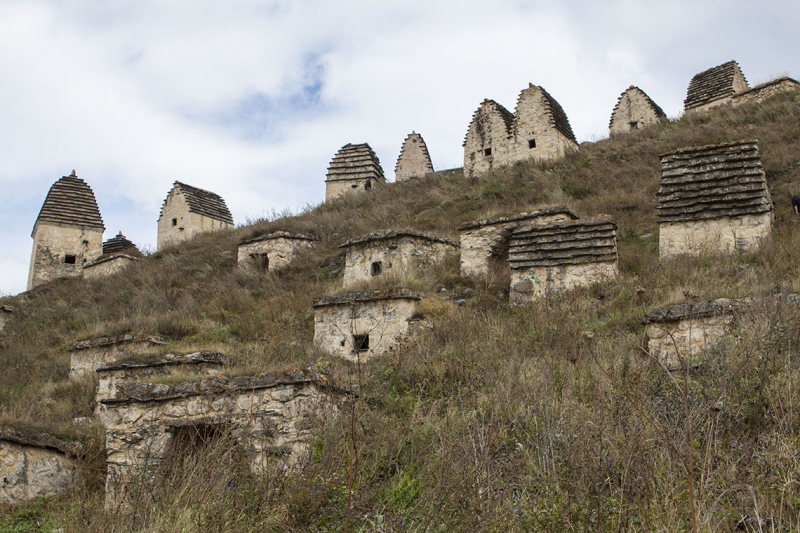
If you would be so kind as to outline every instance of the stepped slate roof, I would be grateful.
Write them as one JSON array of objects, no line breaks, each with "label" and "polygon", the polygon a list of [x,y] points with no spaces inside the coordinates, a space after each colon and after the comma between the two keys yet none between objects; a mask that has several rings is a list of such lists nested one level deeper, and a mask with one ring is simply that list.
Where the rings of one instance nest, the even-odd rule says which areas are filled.
[{"label": "stepped slate roof", "polygon": [[118,235],[108,240],[103,243],[103,255],[107,255],[121,253],[136,254],[140,253],[138,249],[134,243],[126,238],[120,231]]},{"label": "stepped slate roof", "polygon": [[472,130],[473,124],[476,124],[480,121],[481,113],[485,106],[489,109],[489,113],[495,112],[499,114],[504,123],[506,136],[511,136],[514,126],[514,115],[503,106],[492,99],[485,99],[474,113],[462,146],[466,146],[466,141],[470,131]]},{"label": "stepped slate roof", "polygon": [[454,241],[444,238],[431,235],[413,230],[401,230],[397,231],[382,231],[368,234],[359,238],[350,240],[338,246],[338,248],[344,248],[364,243],[382,240],[387,240],[395,238],[409,237],[447,244],[451,246],[459,246]]},{"label": "stepped slate roof", "polygon": [[425,142],[421,135],[413,132],[407,136],[402,146],[400,154],[397,161],[395,169],[396,174],[400,168],[401,161],[408,157],[411,152],[415,149],[422,151],[424,163],[427,168],[426,173],[433,172],[433,168],[430,156]]},{"label": "stepped slate roof", "polygon": [[577,143],[577,142],[567,116],[563,109],[557,101],[542,87],[529,84],[529,88],[521,92],[518,101],[518,109],[519,107],[519,100],[521,100],[525,92],[532,89],[537,89],[541,91],[541,103],[544,109],[545,114],[548,115],[551,124],[556,130],[569,139]]},{"label": "stepped slate roof", "polygon": [[601,262],[617,261],[616,225],[610,215],[601,215],[596,217],[563,222],[513,231],[511,238],[508,259],[511,269],[522,269],[534,267],[544,267]]},{"label": "stepped slate roof", "polygon": [[741,76],[747,85],[745,77],[736,61],[730,61],[694,75],[690,83],[684,103],[686,111],[720,99],[733,96],[737,92],[734,88],[734,80],[737,75]]},{"label": "stepped slate roof", "polygon": [[609,124],[609,128],[613,126],[614,119],[619,109],[621,103],[626,94],[633,92],[639,93],[645,100],[647,104],[657,117],[666,117],[666,113],[642,90],[639,87],[631,85],[628,89],[621,93],[613,110]]},{"label": "stepped slate roof", "polygon": [[[173,183],[173,190],[177,188],[183,195],[187,203],[190,212],[231,224],[234,224],[233,219],[224,199],[215,193],[176,181]],[[159,220],[163,216],[166,199],[165,199],[160,213]]]},{"label": "stepped slate roof", "polygon": [[40,222],[50,222],[98,229],[102,231],[105,227],[93,192],[90,186],[76,176],[74,169],[71,175],[63,177],[52,185],[43,204],[34,226]]},{"label": "stepped slate roof", "polygon": [[327,177],[326,181],[350,180],[359,179],[376,179],[381,181],[385,181],[384,173],[378,157],[367,143],[360,144],[347,144],[340,149],[332,160],[328,169]]},{"label": "stepped slate roof", "polygon": [[395,289],[387,289],[350,293],[338,296],[328,296],[324,297],[318,302],[313,305],[313,307],[321,307],[333,305],[348,304],[359,302],[367,302],[394,299],[405,299],[420,300],[423,295],[406,288],[397,288]]},{"label": "stepped slate roof", "polygon": [[539,217],[562,214],[572,219],[578,219],[578,216],[565,206],[557,206],[544,208],[534,211],[521,213],[506,217],[501,217],[494,219],[482,220],[463,223],[459,228],[459,232],[491,225],[511,223]]},{"label": "stepped slate roof", "polygon": [[730,216],[754,215],[772,212],[773,208],[762,166],[756,139],[729,143],[680,149],[661,155],[662,173],[658,195],[659,223],[711,219]]},{"label": "stepped slate roof", "polygon": [[213,351],[207,351],[205,352],[198,352],[177,356],[170,354],[149,362],[118,362],[106,367],[97,368],[96,372],[102,374],[122,370],[188,365],[205,364],[215,366],[220,366],[224,364],[225,359],[222,353]]},{"label": "stepped slate roof", "polygon": [[169,343],[159,336],[148,334],[132,335],[126,334],[113,337],[102,337],[75,342],[66,351],[72,351],[96,348],[131,342],[137,342],[142,343],[146,342],[155,345],[165,345]]},{"label": "stepped slate roof", "polygon": [[280,238],[313,241],[315,241],[315,238],[301,234],[291,233],[283,231],[278,231],[262,235],[261,235],[243,240],[237,244],[241,245]]}]

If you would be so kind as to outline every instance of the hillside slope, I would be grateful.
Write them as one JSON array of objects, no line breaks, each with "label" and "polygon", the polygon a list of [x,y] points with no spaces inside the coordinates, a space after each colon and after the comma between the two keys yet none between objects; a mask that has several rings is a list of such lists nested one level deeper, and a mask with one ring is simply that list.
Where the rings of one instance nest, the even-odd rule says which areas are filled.
[{"label": "hillside slope", "polygon": [[[127,530],[133,525],[145,531],[345,531],[421,531],[691,531],[691,502],[700,529],[730,532],[744,516],[768,518],[776,529],[800,529],[800,324],[797,310],[766,305],[715,350],[705,353],[688,376],[668,373],[641,349],[642,318],[652,307],[681,301],[766,296],[779,292],[800,292],[800,223],[789,208],[789,193],[800,191],[800,94],[783,94],[765,102],[683,119],[580,147],[579,151],[554,164],[517,164],[468,181],[459,172],[395,184],[332,204],[199,238],[147,257],[120,275],[96,281],[62,280],[0,303],[17,308],[0,341],[0,422],[31,426],[84,440],[90,450],[85,487],[72,498],[26,509],[25,513],[64,531]],[[131,516],[102,511],[102,429],[73,426],[72,418],[92,415],[93,381],[70,382],[67,347],[75,340],[130,332],[159,333],[172,340],[165,351],[220,350],[233,362],[228,373],[245,374],[292,367],[313,367],[330,372],[340,381],[360,384],[365,394],[354,410],[322,429],[313,456],[298,475],[250,473],[230,454],[164,476],[151,490],[153,500]],[[411,228],[455,239],[459,223],[547,206],[566,205],[579,215],[613,214],[619,227],[620,276],[612,282],[566,293],[528,307],[509,307],[506,287],[480,285],[459,276],[454,260],[417,278],[392,281],[431,295],[423,304],[434,328],[407,349],[358,368],[314,350],[312,304],[322,296],[341,292],[342,242],[376,230]],[[777,214],[773,242],[754,256],[686,258],[659,264],[655,199],[660,173],[659,155],[675,148],[757,138]],[[277,229],[314,236],[320,243],[283,273],[258,275],[236,269],[236,242]],[[23,519],[19,510],[4,510],[6,528]]]}]

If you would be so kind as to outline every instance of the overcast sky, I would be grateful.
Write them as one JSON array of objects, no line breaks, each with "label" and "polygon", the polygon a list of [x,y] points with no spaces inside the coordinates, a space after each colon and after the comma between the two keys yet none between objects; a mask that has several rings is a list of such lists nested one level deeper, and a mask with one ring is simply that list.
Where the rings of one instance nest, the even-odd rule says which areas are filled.
[{"label": "overcast sky", "polygon": [[736,58],[752,86],[782,74],[800,78],[800,2],[793,0],[756,2],[703,0],[648,2],[644,0],[584,1],[467,0],[453,1],[300,0],[272,1],[242,0],[0,0],[0,295],[25,290],[35,219],[51,184],[74,169],[94,189],[109,238],[121,231],[144,249],[154,249],[160,204],[176,179],[223,195],[238,225],[287,206],[293,210],[323,202],[326,165],[342,144],[368,142],[376,151],[390,181],[403,139],[414,129],[425,137],[436,170],[462,166],[462,141],[473,112],[484,98],[493,98],[513,112],[518,93],[530,83],[543,86],[564,107],[579,141],[605,138],[611,111],[622,90],[637,84],[671,116],[679,116],[689,80],[695,73]]}]

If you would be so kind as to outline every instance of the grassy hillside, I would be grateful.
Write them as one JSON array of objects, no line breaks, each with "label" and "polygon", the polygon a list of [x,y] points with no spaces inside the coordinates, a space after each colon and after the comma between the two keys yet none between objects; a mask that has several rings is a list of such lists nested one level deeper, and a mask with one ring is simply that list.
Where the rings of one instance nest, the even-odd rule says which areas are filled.
[{"label": "grassy hillside", "polygon": [[[24,531],[37,521],[41,530],[86,531],[585,531],[692,531],[692,514],[700,531],[732,531],[743,516],[761,517],[764,530],[800,530],[800,312],[774,304],[744,318],[730,338],[694,362],[689,375],[668,373],[641,348],[643,315],[654,306],[684,301],[800,292],[800,223],[790,209],[788,193],[800,191],[800,95],[788,94],[765,102],[682,119],[581,147],[557,164],[517,164],[468,181],[459,173],[395,184],[329,205],[211,235],[148,256],[120,275],[98,281],[62,280],[20,296],[0,300],[19,309],[0,338],[0,422],[30,425],[87,442],[86,484],[72,498],[1,511],[0,531]],[[67,346],[75,340],[128,332],[160,333],[172,340],[165,352],[217,349],[229,357],[235,373],[255,373],[292,366],[317,367],[345,382],[359,381],[370,400],[321,429],[313,456],[298,475],[251,474],[231,448],[219,448],[213,458],[162,476],[149,490],[153,499],[130,516],[105,514],[102,503],[103,434],[100,427],[73,427],[72,418],[92,415],[93,381],[69,382]],[[341,292],[342,254],[337,244],[375,230],[411,228],[455,239],[461,222],[531,210],[548,205],[567,205],[580,216],[613,213],[619,227],[620,276],[612,282],[570,292],[524,308],[507,305],[507,287],[478,284],[459,276],[457,258],[418,278],[393,281],[430,295],[423,304],[435,328],[408,348],[357,368],[314,350],[312,304],[323,295]],[[777,214],[773,240],[762,253],[751,256],[686,258],[659,264],[655,198],[660,174],[659,154],[675,148],[757,138]],[[318,237],[320,243],[282,273],[253,274],[236,269],[236,242],[277,229]]]}]

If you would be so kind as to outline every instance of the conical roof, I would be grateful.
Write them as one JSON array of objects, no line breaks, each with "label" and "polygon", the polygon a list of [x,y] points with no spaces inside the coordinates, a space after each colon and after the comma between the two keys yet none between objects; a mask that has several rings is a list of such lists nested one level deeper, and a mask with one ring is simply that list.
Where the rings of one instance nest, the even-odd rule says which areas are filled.
[{"label": "conical roof", "polygon": [[105,227],[93,192],[90,186],[77,176],[74,169],[71,175],[63,177],[52,185],[42,206],[35,225],[41,222],[45,223],[49,222],[54,223],[93,228],[103,231]]}]

